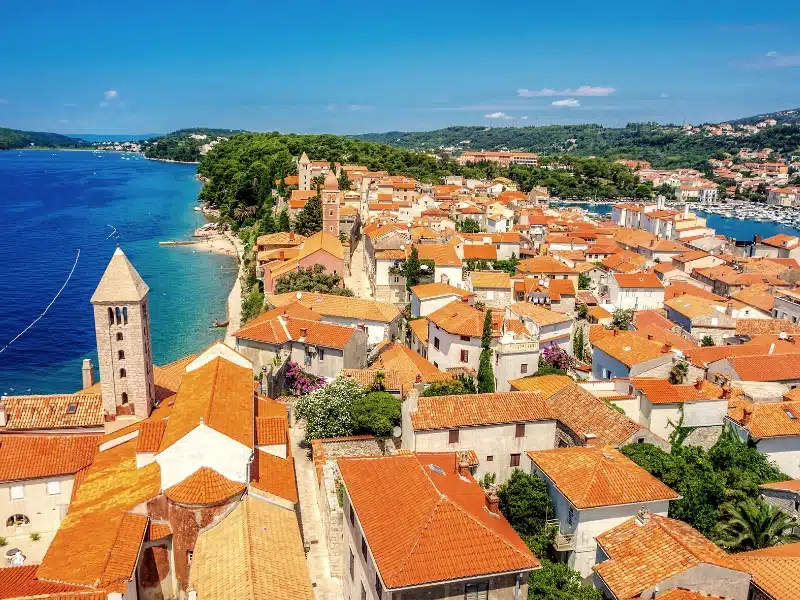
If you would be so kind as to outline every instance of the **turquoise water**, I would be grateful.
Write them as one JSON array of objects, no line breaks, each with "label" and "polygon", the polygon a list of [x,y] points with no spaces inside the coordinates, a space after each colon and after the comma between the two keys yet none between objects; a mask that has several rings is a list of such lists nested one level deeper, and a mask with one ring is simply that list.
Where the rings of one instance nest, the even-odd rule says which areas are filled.
[{"label": "turquoise water", "polygon": [[[0,152],[0,349],[39,316],[64,283],[80,249],[80,256],[71,279],[47,313],[25,334],[0,354],[0,394],[71,392],[81,387],[81,360],[89,356],[97,366],[92,310],[89,300],[118,242],[150,288],[150,310],[154,361],[159,365],[201,349],[225,333],[210,326],[214,319],[225,317],[225,303],[237,272],[234,259],[186,247],[159,247],[158,241],[187,238],[205,220],[193,210],[200,187],[192,165],[169,164],[113,153],[39,151]],[[116,227],[119,237],[111,236]]]}]

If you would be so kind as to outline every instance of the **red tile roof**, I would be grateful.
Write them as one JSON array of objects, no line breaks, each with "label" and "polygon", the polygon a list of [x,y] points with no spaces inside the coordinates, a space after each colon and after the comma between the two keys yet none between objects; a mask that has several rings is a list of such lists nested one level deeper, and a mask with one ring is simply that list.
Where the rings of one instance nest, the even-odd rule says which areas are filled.
[{"label": "red tile roof", "polygon": [[643,392],[652,404],[663,404],[717,400],[721,398],[723,392],[721,387],[707,380],[701,380],[699,390],[696,384],[674,385],[665,379],[645,378],[632,378],[630,381],[633,386]]},{"label": "red tile roof", "polygon": [[10,481],[69,475],[74,474],[92,463],[100,436],[79,435],[25,436],[7,435],[0,437],[0,481]]},{"label": "red tile roof", "polygon": [[434,454],[402,454],[392,456],[338,459],[338,463],[346,488],[383,582],[388,589],[482,576],[513,571],[527,571],[535,568],[540,564],[502,515],[490,514],[486,509],[484,492],[469,475],[463,478],[456,474],[455,453]]},{"label": "red tile roof", "polygon": [[264,417],[256,417],[256,444],[260,446],[263,445],[274,445],[286,443],[287,423],[287,419],[285,415],[282,416]]},{"label": "red tile roof", "polygon": [[463,247],[464,259],[497,260],[497,252],[495,246],[487,244],[465,244]]},{"label": "red tile roof", "polygon": [[773,600],[796,600],[800,586],[800,543],[792,543],[738,554],[733,557],[740,567],[753,575],[754,584],[769,595]]},{"label": "red tile roof", "polygon": [[95,427],[102,427],[104,423],[102,409],[102,396],[98,393],[92,394],[82,393],[76,394],[50,395],[15,396],[6,396],[0,399],[5,405],[7,417],[7,423],[0,430],[17,431],[26,430]]},{"label": "red tile roof", "polygon": [[616,273],[612,275],[621,289],[650,289],[652,288],[663,289],[663,285],[658,277],[652,273],[634,273],[630,274]]},{"label": "red tile roof", "polygon": [[165,490],[165,495],[172,501],[180,504],[197,506],[219,504],[243,492],[246,486],[240,482],[232,481],[211,468],[203,466],[179,483]]},{"label": "red tile roof", "polygon": [[737,356],[727,359],[742,381],[786,381],[800,379],[800,353],[794,354],[779,354],[747,356]]},{"label": "red tile roof", "polygon": [[276,496],[294,503],[298,503],[298,495],[293,457],[289,454],[285,459],[257,449],[251,467],[251,486],[257,490]]},{"label": "red tile roof", "polygon": [[411,413],[412,426],[416,430],[441,429],[485,425],[489,424],[554,420],[555,415],[547,403],[538,392],[508,392],[504,393],[490,393],[471,395],[466,403],[463,396],[447,396],[419,397],[417,410]]},{"label": "red tile roof", "polygon": [[70,600],[80,594],[83,600],[105,600],[105,593],[62,583],[58,583],[38,580],[35,578],[37,573],[37,565],[28,565],[19,567],[0,568],[0,599],[43,597],[61,600]]},{"label": "red tile roof", "polygon": [[139,428],[139,434],[137,438],[137,452],[157,452],[160,446],[163,435],[167,424],[167,420],[151,420],[149,419],[142,422]]}]

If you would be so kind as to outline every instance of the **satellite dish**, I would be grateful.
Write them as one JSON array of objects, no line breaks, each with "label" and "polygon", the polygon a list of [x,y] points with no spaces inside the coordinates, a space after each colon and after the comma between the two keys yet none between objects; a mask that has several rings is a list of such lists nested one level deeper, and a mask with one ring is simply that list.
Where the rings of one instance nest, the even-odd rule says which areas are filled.
[{"label": "satellite dish", "polygon": [[302,298],[302,292],[298,291],[296,294],[296,299],[299,300]]},{"label": "satellite dish", "polygon": [[395,426],[393,429],[393,437],[397,438],[401,436],[402,431],[400,426]]}]

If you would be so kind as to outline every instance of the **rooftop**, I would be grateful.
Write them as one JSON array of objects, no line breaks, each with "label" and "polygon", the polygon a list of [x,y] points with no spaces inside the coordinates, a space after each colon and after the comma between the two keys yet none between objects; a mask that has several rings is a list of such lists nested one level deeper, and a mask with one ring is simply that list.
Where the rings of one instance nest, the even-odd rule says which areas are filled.
[{"label": "rooftop", "polygon": [[293,302],[297,302],[321,315],[326,316],[361,319],[368,321],[390,323],[400,316],[399,311],[394,305],[377,301],[353,297],[349,297],[311,292],[291,292],[283,294],[271,295],[267,296],[267,303],[275,307],[282,307]]},{"label": "rooftop", "polygon": [[417,410],[411,413],[411,420],[414,430],[442,429],[504,423],[520,423],[556,419],[555,414],[539,392],[507,392],[505,393],[489,393],[470,395],[467,403],[462,396],[445,396],[419,397]]},{"label": "rooftop", "polygon": [[60,476],[74,474],[92,463],[100,436],[93,435],[79,436],[68,435],[28,436],[7,435],[0,437],[0,478],[2,482]]},{"label": "rooftop", "polygon": [[669,352],[664,352],[664,345],[640,336],[632,332],[613,330],[610,334],[593,341],[592,345],[629,367],[665,356],[669,356]]}]

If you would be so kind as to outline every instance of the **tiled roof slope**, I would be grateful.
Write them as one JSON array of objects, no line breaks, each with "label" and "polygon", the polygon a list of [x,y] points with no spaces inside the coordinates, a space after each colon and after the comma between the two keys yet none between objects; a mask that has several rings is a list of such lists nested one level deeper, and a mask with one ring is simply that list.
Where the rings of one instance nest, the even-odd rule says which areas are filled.
[{"label": "tiled roof slope", "polygon": [[372,300],[311,292],[302,292],[298,300],[296,291],[283,294],[271,295],[267,296],[267,303],[278,308],[296,301],[308,308],[324,316],[333,316],[360,319],[388,323],[399,317],[399,311],[394,305]]},{"label": "tiled roof slope", "polygon": [[668,354],[660,343],[653,341],[629,331],[622,331],[612,330],[610,334],[591,342],[594,346],[629,367],[640,363],[659,358]]},{"label": "tiled roof slope", "polygon": [[347,490],[384,584],[389,589],[505,572],[531,570],[538,566],[538,561],[502,516],[490,514],[485,508],[485,493],[470,477],[462,478],[456,474],[454,453],[434,454],[404,454],[391,456],[339,459],[338,464]]},{"label": "tiled roof slope", "polygon": [[[73,595],[81,594],[84,600],[97,600],[97,592],[80,587],[65,584],[42,581],[35,579],[37,571],[37,565],[25,565],[27,566],[0,568],[0,599],[39,597],[64,599],[73,597]],[[101,592],[102,596],[99,600],[105,600],[105,593]]]},{"label": "tiled roof slope", "polygon": [[489,424],[555,420],[555,414],[547,403],[538,392],[508,392],[504,393],[487,393],[470,395],[468,399],[463,396],[445,396],[419,397],[417,410],[411,413],[412,426],[416,430],[438,429],[485,425]]},{"label": "tiled roof slope", "polygon": [[577,446],[543,451],[528,451],[528,455],[538,468],[548,477],[567,500],[576,508],[583,509],[666,500],[679,499],[678,494],[618,451],[609,447],[584,447]]},{"label": "tiled roof slope", "polygon": [[[576,384],[572,384],[550,398],[548,401],[558,420],[577,435],[588,445],[619,445],[629,440],[632,435],[643,428],[637,423],[596,397]],[[594,437],[586,436],[591,433]]]},{"label": "tiled roof slope", "polygon": [[635,517],[596,537],[598,543],[610,559],[595,566],[595,571],[603,580],[617,598],[631,598],[667,579],[703,563],[740,571],[745,571],[733,558],[689,525],[680,521],[652,514],[644,525]]},{"label": "tiled roof slope", "polygon": [[254,399],[252,385],[252,376],[249,368],[239,366],[223,358],[216,358],[192,372],[186,374],[176,397],[174,406],[166,427],[159,451],[163,451],[203,422],[207,426],[246,446],[252,447],[254,438],[253,427]]},{"label": "tiled roof slope", "polygon": [[740,567],[752,574],[756,586],[768,593],[775,600],[796,600],[800,587],[800,543],[792,543],[743,553],[735,555],[734,559]]},{"label": "tiled roof slope", "polygon": [[508,382],[514,390],[539,392],[543,398],[548,399],[557,393],[569,386],[574,384],[574,380],[566,375],[554,375],[534,376],[512,380]]},{"label": "tiled roof slope", "polygon": [[240,482],[232,481],[211,468],[203,466],[179,483],[165,490],[165,495],[174,502],[187,505],[212,505],[221,503],[243,492],[246,486]]},{"label": "tiled roof slope", "polygon": [[70,435],[36,436],[10,436],[0,436],[0,481],[10,481],[67,475],[74,474],[92,463],[100,436],[74,436]]},{"label": "tiled roof slope", "polygon": [[463,290],[442,282],[433,282],[414,286],[410,290],[421,300],[425,300],[453,295],[459,298],[466,295],[472,295],[470,291]]},{"label": "tiled roof slope", "polygon": [[167,420],[155,420],[147,419],[142,422],[139,428],[139,434],[137,438],[137,452],[157,452],[160,446],[163,435],[167,424]]},{"label": "tiled roof slope", "polygon": [[294,503],[298,503],[298,493],[296,481],[294,463],[290,453],[285,459],[257,449],[251,467],[251,480],[250,485],[257,490],[276,496]]},{"label": "tiled roof slope", "polygon": [[731,365],[742,381],[786,381],[800,378],[800,353],[791,354],[740,356],[733,357],[728,359]]},{"label": "tiled roof slope", "polygon": [[772,402],[744,403],[740,406],[729,405],[728,418],[739,423],[743,427],[755,438],[765,438],[800,435],[800,401],[792,401],[788,402]]},{"label": "tiled roof slope", "polygon": [[[70,505],[70,510],[60,526],[37,571],[37,578],[95,587],[100,582],[119,576],[119,565],[109,565],[109,556],[128,556],[124,550],[141,545],[141,537],[137,540],[136,529],[126,517],[128,511],[159,494],[161,481],[159,466],[154,462],[137,470],[135,453],[136,441],[131,440],[106,451],[97,453]],[[130,577],[134,573],[131,564]]]},{"label": "tiled roof slope", "polygon": [[[90,394],[79,394],[14,396],[7,396],[2,398],[6,408],[7,424],[0,430],[17,431],[24,430],[92,427],[102,427],[104,423],[102,409],[102,397],[100,393]],[[74,405],[74,412],[69,412],[70,405]]]},{"label": "tiled roof slope", "polygon": [[286,442],[287,423],[287,419],[285,415],[282,416],[264,417],[255,417],[256,435],[256,444],[260,446],[263,445],[271,445],[282,444]]},{"label": "tiled roof slope", "polygon": [[723,392],[720,386],[706,380],[700,381],[700,389],[695,385],[691,384],[675,385],[664,379],[648,378],[631,378],[631,384],[643,392],[652,404],[662,404],[716,400],[721,398]]},{"label": "tiled roof slope", "polygon": [[314,596],[306,564],[305,554],[295,513],[263,500],[247,496],[234,510],[220,521],[200,532],[195,546],[189,583],[200,598],[219,600],[313,600]]}]

